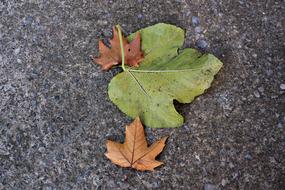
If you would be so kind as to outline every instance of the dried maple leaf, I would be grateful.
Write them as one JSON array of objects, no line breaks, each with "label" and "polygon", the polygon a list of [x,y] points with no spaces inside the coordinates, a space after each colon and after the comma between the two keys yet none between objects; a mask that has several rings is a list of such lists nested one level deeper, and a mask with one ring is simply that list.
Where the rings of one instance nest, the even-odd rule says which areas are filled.
[{"label": "dried maple leaf", "polygon": [[138,116],[133,123],[126,127],[126,138],[123,144],[108,140],[107,143],[107,148],[108,152],[105,154],[113,163],[118,165],[122,167],[131,167],[135,169],[144,171],[145,170],[152,170],[157,167],[164,163],[155,160],[155,158],[164,148],[167,137],[165,137],[154,143],[148,147],[144,132],[144,129]]},{"label": "dried maple leaf", "polygon": [[[100,56],[97,58],[93,58],[94,62],[99,64],[102,66],[102,70],[107,70],[113,66],[118,64],[122,62],[122,58],[121,54],[120,43],[119,37],[117,29],[113,26],[113,37],[110,41],[111,48],[108,47],[104,44],[102,40],[99,41],[99,48]],[[138,32],[133,40],[129,43],[128,43],[127,39],[122,36],[122,44],[124,49],[125,55],[125,64],[129,65],[130,66],[138,66],[140,62],[143,58],[143,53],[140,49],[140,33]]]}]

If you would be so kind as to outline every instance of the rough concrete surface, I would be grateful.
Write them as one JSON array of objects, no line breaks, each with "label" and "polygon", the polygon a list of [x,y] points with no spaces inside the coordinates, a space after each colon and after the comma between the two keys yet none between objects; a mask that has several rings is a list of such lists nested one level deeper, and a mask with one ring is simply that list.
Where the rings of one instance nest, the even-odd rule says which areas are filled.
[{"label": "rough concrete surface", "polygon": [[[0,0],[0,7],[0,189],[184,189],[262,189],[285,189],[285,50],[284,21],[285,4],[284,0],[168,0],[69,0]],[[120,70],[116,69],[106,72],[101,72],[99,66],[92,64],[89,55],[98,54],[98,38],[107,39],[112,36],[111,27],[119,23],[126,34],[159,22],[175,24],[185,29],[186,33],[185,47],[195,47],[214,54],[223,61],[224,65],[209,90],[190,104],[182,105],[177,103],[177,108],[185,117],[185,125],[176,129],[145,129],[150,143],[163,136],[170,134],[165,151],[157,158],[166,163],[152,172],[140,172],[130,169],[123,169],[111,163],[104,155],[106,151],[106,139],[124,141],[124,126],[132,121],[108,100],[107,92],[108,82]]]}]

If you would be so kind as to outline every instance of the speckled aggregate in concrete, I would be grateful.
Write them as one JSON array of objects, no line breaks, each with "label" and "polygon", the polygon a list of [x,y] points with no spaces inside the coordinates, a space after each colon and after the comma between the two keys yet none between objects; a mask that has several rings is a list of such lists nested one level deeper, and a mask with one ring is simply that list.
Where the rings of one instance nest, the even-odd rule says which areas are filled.
[{"label": "speckled aggregate in concrete", "polygon": [[[0,189],[190,189],[285,189],[285,75],[284,58],[285,38],[284,1],[232,0],[148,0],[112,0],[69,0],[31,0],[27,1],[9,0],[1,0],[0,6]],[[111,163],[104,155],[106,150],[105,143],[107,139],[124,141],[124,126],[132,121],[117,109],[109,100],[107,94],[108,81],[119,71],[117,69],[102,73],[97,65],[92,64],[89,55],[98,53],[98,39],[112,37],[111,29],[114,24],[121,24],[126,34],[158,22],[164,22],[178,25],[186,30],[185,47],[197,47],[214,54],[224,62],[224,66],[209,90],[190,104],[184,105],[177,104],[177,108],[185,117],[185,125],[176,129],[146,129],[149,142],[170,134],[165,151],[157,158],[166,163],[154,172],[140,172],[129,169],[122,169]]]}]

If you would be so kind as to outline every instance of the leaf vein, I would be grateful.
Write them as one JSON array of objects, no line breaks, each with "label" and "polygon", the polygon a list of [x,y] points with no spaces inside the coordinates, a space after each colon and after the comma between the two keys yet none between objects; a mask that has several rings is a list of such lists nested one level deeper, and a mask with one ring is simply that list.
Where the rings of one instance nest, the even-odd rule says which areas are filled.
[{"label": "leaf vein", "polygon": [[133,73],[130,72],[132,71],[127,70],[135,81],[136,83],[144,93],[146,96],[150,98],[150,96],[143,87],[139,81],[133,74]]}]

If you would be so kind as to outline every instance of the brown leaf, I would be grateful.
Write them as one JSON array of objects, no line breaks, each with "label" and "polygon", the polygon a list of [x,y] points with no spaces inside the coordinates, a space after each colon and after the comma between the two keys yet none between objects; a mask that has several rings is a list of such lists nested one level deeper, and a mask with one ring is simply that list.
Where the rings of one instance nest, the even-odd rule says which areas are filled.
[{"label": "brown leaf", "polygon": [[[107,70],[113,66],[114,65],[120,64],[122,60],[119,37],[117,29],[113,26],[113,37],[110,41],[111,48],[108,48],[100,39],[99,43],[99,48],[100,56],[97,58],[93,58],[94,62],[101,65],[102,66],[102,70]],[[135,37],[132,41],[132,42],[128,43],[127,39],[122,36],[123,46],[125,54],[125,64],[129,65],[130,66],[138,66],[140,62],[143,58],[143,53],[140,49],[140,34],[138,31]]]},{"label": "brown leaf", "polygon": [[154,168],[159,166],[164,163],[155,160],[155,158],[164,148],[167,137],[165,137],[154,143],[148,147],[144,132],[144,129],[138,116],[133,123],[126,127],[126,138],[123,144],[108,140],[107,143],[107,148],[108,152],[105,154],[113,163],[118,165],[122,167],[131,167],[135,169],[144,171],[145,170],[154,170]]}]

